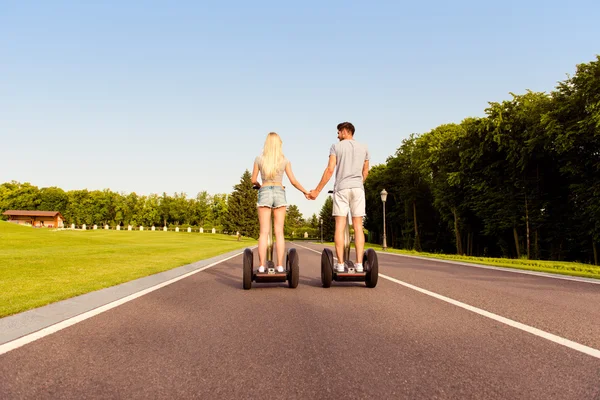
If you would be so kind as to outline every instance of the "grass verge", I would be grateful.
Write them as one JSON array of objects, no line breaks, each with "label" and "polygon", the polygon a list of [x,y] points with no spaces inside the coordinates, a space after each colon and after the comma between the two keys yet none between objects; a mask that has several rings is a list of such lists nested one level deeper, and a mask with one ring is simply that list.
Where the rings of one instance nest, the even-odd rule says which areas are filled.
[{"label": "grass verge", "polygon": [[239,243],[235,237],[216,234],[182,233],[154,231],[109,231],[101,230],[83,231],[36,229],[0,221],[0,317],[6,316],[86,293],[150,275],[255,244],[253,239],[243,239]]},{"label": "grass verge", "polygon": [[[537,260],[515,259],[480,257],[476,257],[434,253],[419,252],[408,250],[401,250],[388,248],[387,252],[392,253],[453,261],[470,263],[497,267],[517,269],[558,274],[581,277],[600,279],[600,266],[573,262],[568,262]],[[381,253],[381,246],[366,243],[365,248],[372,248]],[[324,243],[333,247],[335,243]]]}]

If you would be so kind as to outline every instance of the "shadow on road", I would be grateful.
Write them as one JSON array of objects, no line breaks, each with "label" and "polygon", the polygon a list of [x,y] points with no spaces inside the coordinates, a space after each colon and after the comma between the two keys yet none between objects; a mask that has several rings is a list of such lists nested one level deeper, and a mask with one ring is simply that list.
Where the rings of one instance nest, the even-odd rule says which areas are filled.
[{"label": "shadow on road", "polygon": [[[213,276],[217,282],[221,283],[230,287],[243,290],[242,283],[242,271],[241,267],[233,266],[222,266],[218,269],[209,269],[203,272]],[[299,286],[321,287],[321,280],[313,277],[305,276],[300,275]],[[268,283],[259,283],[253,282],[252,287],[261,288],[266,288],[271,287],[275,288],[280,287],[288,288],[288,282]]]}]

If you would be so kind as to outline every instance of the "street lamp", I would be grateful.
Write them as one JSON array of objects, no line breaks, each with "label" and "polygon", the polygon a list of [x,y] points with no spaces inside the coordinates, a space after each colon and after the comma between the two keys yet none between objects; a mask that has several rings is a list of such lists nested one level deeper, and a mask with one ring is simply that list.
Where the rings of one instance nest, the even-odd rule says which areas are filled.
[{"label": "street lamp", "polygon": [[387,247],[386,236],[385,212],[385,204],[387,197],[388,193],[384,188],[380,193],[382,202],[383,204],[383,243],[382,250],[386,252]]},{"label": "street lamp", "polygon": [[323,220],[324,219],[320,218],[320,223],[321,239],[321,244],[323,244]]}]

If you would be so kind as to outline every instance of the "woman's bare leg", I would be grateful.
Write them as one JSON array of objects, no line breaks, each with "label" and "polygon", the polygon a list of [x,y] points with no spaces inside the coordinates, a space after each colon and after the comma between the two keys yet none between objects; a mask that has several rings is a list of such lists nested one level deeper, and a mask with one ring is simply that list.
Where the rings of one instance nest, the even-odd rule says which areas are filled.
[{"label": "woman's bare leg", "polygon": [[285,253],[284,225],[286,212],[286,207],[279,207],[273,210],[274,217],[275,233],[276,240],[277,260],[277,266],[284,266],[283,262]]},{"label": "woman's bare leg", "polygon": [[268,237],[270,229],[271,212],[271,208],[267,207],[258,207],[258,213],[260,229],[260,233],[258,246],[259,260],[260,266],[265,266],[266,260],[266,256]]}]

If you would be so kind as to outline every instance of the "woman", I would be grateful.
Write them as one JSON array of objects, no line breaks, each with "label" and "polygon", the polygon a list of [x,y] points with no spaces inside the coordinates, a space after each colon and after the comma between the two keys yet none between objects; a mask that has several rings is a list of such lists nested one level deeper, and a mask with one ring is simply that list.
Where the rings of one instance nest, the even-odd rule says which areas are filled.
[{"label": "woman", "polygon": [[[284,272],[283,261],[285,252],[284,231],[284,224],[287,204],[285,192],[282,182],[284,171],[291,184],[307,196],[308,193],[295,178],[290,162],[286,159],[282,151],[282,140],[277,133],[272,132],[267,135],[262,154],[255,159],[252,176],[252,183],[259,188],[257,205],[260,228],[260,232],[258,248],[260,265],[259,272],[265,272],[267,242],[270,229],[271,211],[274,215],[274,231],[276,240],[277,260],[277,272]],[[262,184],[258,182],[258,175],[260,171]]]}]

